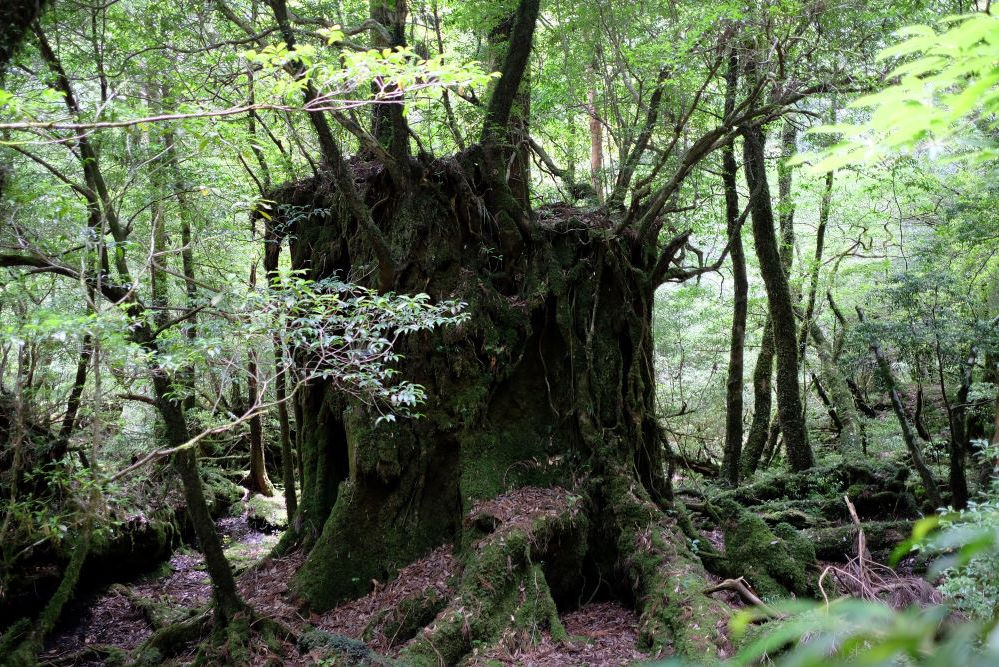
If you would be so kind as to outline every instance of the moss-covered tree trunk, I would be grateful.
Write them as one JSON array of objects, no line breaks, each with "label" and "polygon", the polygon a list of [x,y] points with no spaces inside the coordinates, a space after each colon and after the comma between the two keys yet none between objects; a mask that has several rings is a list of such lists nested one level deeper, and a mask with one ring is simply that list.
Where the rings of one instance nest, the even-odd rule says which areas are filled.
[{"label": "moss-covered tree trunk", "polygon": [[[616,465],[633,470],[650,498],[665,504],[670,494],[664,445],[654,415],[651,323],[653,287],[648,272],[634,262],[626,240],[605,241],[606,220],[562,212],[547,219],[543,210],[530,245],[517,267],[505,267],[491,251],[489,221],[482,218],[478,198],[466,189],[479,178],[474,153],[425,165],[424,185],[409,192],[395,191],[383,171],[368,178],[366,200],[389,199],[378,222],[408,265],[393,287],[399,291],[426,291],[434,298],[458,297],[466,301],[473,320],[453,331],[410,338],[403,346],[402,375],[425,385],[431,393],[421,419],[374,426],[375,414],[362,404],[345,400],[322,383],[309,387],[302,396],[304,479],[302,501],[305,522],[323,533],[302,573],[302,593],[324,606],[363,592],[372,578],[381,579],[395,566],[458,534],[462,515],[474,502],[526,484],[552,485],[587,469],[592,475]],[[336,271],[355,280],[367,274],[375,258],[322,178],[284,190],[276,200],[317,211],[290,231],[293,265],[321,278]]]},{"label": "moss-covered tree trunk", "polygon": [[755,127],[744,130],[746,171],[747,183],[753,192],[750,201],[753,232],[761,272],[766,289],[776,362],[776,388],[778,417],[792,470],[799,471],[811,467],[814,461],[805,426],[798,375],[797,335],[788,277],[782,265],[777,243],[766,175],[764,149],[764,134],[760,128]]},{"label": "moss-covered tree trunk", "polygon": [[[433,548],[451,542],[461,557],[459,593],[406,649],[406,664],[456,664],[478,642],[495,642],[508,627],[548,626],[556,638],[564,634],[552,605],[572,604],[598,593],[624,600],[640,611],[644,644],[659,653],[669,644],[684,654],[716,658],[725,647],[726,608],[705,596],[705,570],[687,542],[696,532],[682,511],[671,515],[670,456],[655,415],[652,316],[655,289],[666,279],[681,279],[689,273],[673,265],[691,232],[667,235],[659,212],[669,197],[667,187],[626,216],[556,205],[532,211],[523,176],[512,162],[521,146],[516,133],[527,112],[520,104],[540,2],[521,0],[502,29],[488,34],[506,41],[500,74],[487,102],[479,142],[449,158],[412,157],[386,130],[369,135],[337,117],[362,143],[361,157],[347,161],[319,111],[309,113],[323,152],[324,169],[313,178],[271,191],[265,269],[275,269],[282,242],[288,240],[292,267],[319,281],[332,275],[384,291],[426,292],[434,299],[462,299],[471,318],[453,329],[409,335],[398,343],[400,375],[427,388],[422,418],[379,423],[377,409],[337,391],[333,383],[316,380],[299,392],[295,410],[303,471],[299,518],[307,556],[291,587],[314,609],[326,609],[363,594]],[[740,122],[731,117],[686,154],[673,184]],[[270,1],[288,44],[294,36],[282,0]],[[376,0],[370,8],[386,17],[400,5]],[[514,504],[512,515],[494,509]]]}]

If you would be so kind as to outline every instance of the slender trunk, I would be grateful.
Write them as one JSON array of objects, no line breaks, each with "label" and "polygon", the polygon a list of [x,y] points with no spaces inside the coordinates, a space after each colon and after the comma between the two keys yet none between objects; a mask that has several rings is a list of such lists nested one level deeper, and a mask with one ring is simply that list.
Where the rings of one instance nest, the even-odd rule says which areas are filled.
[{"label": "slender trunk", "polygon": [[[781,234],[779,252],[785,273],[789,276],[793,265],[795,237],[794,230],[794,222],[795,206],[792,194],[792,168],[788,163],[796,151],[797,128],[785,117],[781,134],[780,158],[777,165],[778,181],[778,189],[779,229]],[[759,133],[760,139],[761,153],[765,144],[765,139],[761,128]]]},{"label": "slender trunk", "polygon": [[249,420],[250,441],[249,454],[249,474],[243,481],[243,485],[252,492],[270,497],[274,495],[274,488],[267,475],[262,428],[262,418],[258,403],[260,403],[258,373],[258,365],[255,351],[249,349],[247,367],[247,410],[253,413]]},{"label": "slender trunk", "polygon": [[[206,569],[211,579],[217,617],[224,623],[229,621],[233,615],[246,608],[237,591],[233,571],[224,554],[221,541],[210,514],[198,468],[196,449],[189,446],[173,456],[173,465],[181,477],[187,513],[195,532],[199,547],[205,558]],[[153,383],[156,406],[165,423],[168,442],[173,447],[179,447],[185,444],[189,437],[185,416],[181,406],[171,398],[171,385],[169,379],[160,368],[153,374]]]},{"label": "slender trunk", "polygon": [[814,460],[805,429],[798,373],[798,355],[794,316],[789,283],[778,248],[766,174],[763,131],[758,126],[744,129],[746,174],[749,187],[752,193],[750,205],[756,250],[768,298],[769,311],[772,325],[776,363],[776,387],[778,416],[787,450],[788,460],[793,470],[802,471],[812,467]]},{"label": "slender trunk", "polygon": [[75,428],[82,395],[86,382],[91,359],[93,352],[93,338],[90,334],[86,334],[83,339],[79,356],[73,385],[67,399],[66,408],[56,441],[48,455],[49,461],[58,461],[66,454],[70,438]]},{"label": "slender trunk", "polygon": [[768,314],[765,322],[761,340],[761,344],[753,374],[754,411],[741,462],[742,476],[747,477],[753,474],[759,466],[768,438],[772,407],[772,381],[774,354],[772,328],[772,324]]},{"label": "slender trunk", "polygon": [[839,449],[845,455],[854,454],[865,448],[865,439],[863,427],[846,378],[835,361],[833,350],[824,333],[815,321],[809,325],[809,331],[816,354],[819,359],[821,374],[828,390],[827,395],[835,414],[834,420],[839,422]]},{"label": "slender trunk", "polygon": [[950,434],[949,445],[949,482],[951,493],[951,504],[956,509],[966,509],[969,494],[966,476],[966,456],[968,447],[967,426],[967,406],[974,366],[977,358],[977,348],[972,346],[961,369],[961,383],[955,396],[955,404],[951,404],[947,397],[942,365],[942,357],[938,345],[937,349],[938,363],[938,375],[948,417]]},{"label": "slender trunk", "polygon": [[876,418],[878,414],[876,410],[869,404],[858,384],[853,379],[847,378],[847,383],[853,397],[857,409],[869,417]]},{"label": "slender trunk", "polygon": [[921,382],[917,388],[916,401],[914,413],[914,424],[919,435],[927,442],[931,441],[932,437],[925,426],[922,416],[924,405],[924,392]]},{"label": "slender trunk", "polygon": [[287,380],[286,370],[279,344],[275,341],[275,364],[276,370],[275,389],[280,429],[281,457],[282,461],[282,478],[288,523],[290,527],[294,525],[294,518],[297,512],[297,501],[295,471],[295,458],[291,441],[289,411],[288,413]]},{"label": "slender trunk", "polygon": [[836,408],[822,384],[818,374],[812,373],[812,379],[813,385],[816,392],[821,401],[826,408],[838,436],[842,434],[843,430],[843,424]]},{"label": "slender trunk", "polygon": [[[251,414],[249,421],[249,473],[242,483],[251,493],[258,493],[269,497],[274,495],[274,488],[269,479],[266,468],[262,426],[262,416],[259,406],[260,401],[258,363],[256,350],[250,349],[247,353],[247,404],[246,411]],[[257,260],[254,256],[250,269],[249,288],[251,292],[256,290]],[[251,238],[255,239],[257,235],[255,216],[251,216]]]},{"label": "slender trunk", "polygon": [[768,431],[768,435],[766,447],[762,460],[765,468],[769,468],[773,463],[778,453],[780,441],[781,432],[778,415],[771,420]]},{"label": "slender trunk", "polygon": [[[722,478],[733,486],[738,486],[743,433],[743,400],[745,335],[748,305],[748,282],[745,256],[742,241],[742,223],[736,186],[737,167],[733,139],[724,147],[722,156],[726,219],[733,278],[733,313],[731,329],[729,362],[726,389],[726,432],[722,471]],[[726,82],[725,115],[730,115],[734,108],[737,83],[738,62],[734,50],[730,52]]]},{"label": "slender trunk", "polygon": [[603,170],[603,125],[597,113],[596,102],[596,89],[591,87],[587,94],[587,109],[589,117],[590,154],[589,164],[591,184],[596,194],[598,202],[603,203],[604,199]]},{"label": "slender trunk", "polygon": [[[877,340],[872,337],[870,341],[870,347],[874,355],[884,382],[887,386],[892,407],[901,428],[903,439],[922,482],[928,498],[935,507],[942,507],[942,502],[936,482],[931,472],[923,459],[918,435],[914,430],[906,414],[898,389],[898,383],[887,357]],[[861,322],[865,321],[863,312],[858,306],[857,311]]]},{"label": "slender trunk", "polygon": [[819,270],[821,266],[824,248],[824,240],[830,212],[833,181],[833,172],[826,172],[823,194],[820,206],[813,262],[810,272],[808,289],[804,314],[799,337],[799,355],[804,359],[811,323],[814,316],[819,279]]}]

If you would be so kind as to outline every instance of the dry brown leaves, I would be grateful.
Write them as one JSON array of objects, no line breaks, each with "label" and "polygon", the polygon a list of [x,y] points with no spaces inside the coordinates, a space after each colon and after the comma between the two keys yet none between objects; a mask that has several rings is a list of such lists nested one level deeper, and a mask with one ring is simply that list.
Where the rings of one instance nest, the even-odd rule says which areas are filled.
[{"label": "dry brown leaves", "polygon": [[519,637],[509,632],[495,645],[484,651],[479,651],[468,664],[475,665],[484,665],[494,661],[506,665],[520,665],[536,667],[563,667],[571,665],[613,666],[628,665],[649,659],[648,655],[637,650],[639,618],[635,613],[617,602],[598,602],[587,604],[563,616],[561,620],[570,638],[568,642],[561,643],[553,640],[549,632],[545,632],[537,643],[532,644],[527,637]]},{"label": "dry brown leaves", "polygon": [[491,499],[477,502],[470,511],[467,522],[480,522],[484,520],[493,520],[500,531],[504,532],[515,529],[520,529],[528,532],[533,522],[541,517],[554,519],[564,516],[574,516],[579,510],[571,504],[571,493],[559,487],[540,488],[536,487],[523,487]]}]

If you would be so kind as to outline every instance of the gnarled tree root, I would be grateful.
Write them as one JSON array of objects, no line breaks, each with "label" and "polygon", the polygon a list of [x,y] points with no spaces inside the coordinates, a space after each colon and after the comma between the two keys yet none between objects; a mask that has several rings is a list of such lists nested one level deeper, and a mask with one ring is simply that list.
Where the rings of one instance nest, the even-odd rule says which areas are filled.
[{"label": "gnarled tree root", "polygon": [[161,663],[167,657],[174,654],[183,646],[188,643],[204,637],[212,625],[212,615],[210,610],[205,610],[188,619],[158,629],[145,641],[133,650],[129,657],[127,664],[134,666],[156,665]]},{"label": "gnarled tree root", "polygon": [[456,595],[445,609],[413,641],[400,656],[401,663],[409,665],[454,664],[471,652],[476,642],[495,643],[510,628],[525,641],[539,640],[542,630],[548,630],[557,641],[566,639],[544,568],[545,561],[558,555],[555,550],[587,530],[586,518],[572,506],[561,512],[541,512],[528,520],[515,520],[499,524],[494,531],[472,544]]}]

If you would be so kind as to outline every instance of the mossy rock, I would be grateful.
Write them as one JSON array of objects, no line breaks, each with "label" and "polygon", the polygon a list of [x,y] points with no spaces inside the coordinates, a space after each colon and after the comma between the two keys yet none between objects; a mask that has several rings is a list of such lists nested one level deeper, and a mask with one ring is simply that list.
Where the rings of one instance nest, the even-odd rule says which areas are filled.
[{"label": "mossy rock", "polygon": [[730,500],[721,500],[717,504],[723,518],[722,527],[725,543],[725,556],[731,576],[744,576],[765,601],[786,597],[790,594],[801,596],[812,596],[816,594],[816,558],[815,551],[808,539],[788,523],[780,523],[771,530],[763,519]]},{"label": "mossy rock", "polygon": [[351,665],[386,665],[390,663],[370,649],[365,643],[339,634],[331,633],[315,628],[311,628],[302,633],[298,642],[300,650],[304,653],[319,654],[322,658],[335,660],[334,664]]},{"label": "mossy rock", "polygon": [[245,502],[241,502],[233,506],[233,514],[245,511],[249,525],[255,529],[264,532],[282,532],[288,528],[287,513],[283,495],[276,493],[272,496],[268,497],[258,494],[251,495]]}]

